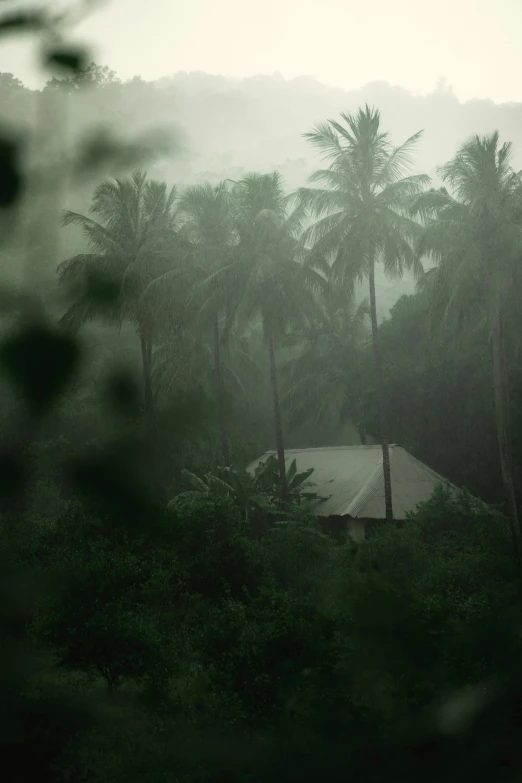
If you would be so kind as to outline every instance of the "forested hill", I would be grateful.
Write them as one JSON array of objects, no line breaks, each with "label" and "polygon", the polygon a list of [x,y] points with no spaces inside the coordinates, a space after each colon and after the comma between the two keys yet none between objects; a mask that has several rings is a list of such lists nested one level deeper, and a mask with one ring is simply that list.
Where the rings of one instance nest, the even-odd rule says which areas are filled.
[{"label": "forested hill", "polygon": [[436,91],[426,96],[419,96],[384,82],[370,84],[359,90],[347,91],[322,84],[311,77],[302,77],[288,81],[276,76],[258,76],[240,81],[201,73],[180,73],[153,85],[173,97],[172,109],[190,137],[190,146],[196,157],[194,161],[199,176],[230,176],[230,170],[235,175],[248,168],[270,169],[275,166],[281,169],[291,187],[300,185],[317,165],[317,156],[301,135],[316,123],[345,111],[352,112],[365,103],[377,106],[381,111],[383,124],[398,143],[422,128],[425,134],[419,148],[418,167],[434,177],[437,165],[451,157],[464,139],[475,133],[489,133],[498,128],[502,137],[512,141],[522,149],[522,104],[497,105],[491,101],[479,100],[461,103],[449,87],[442,83]]},{"label": "forested hill", "polygon": [[[317,153],[302,136],[316,124],[367,103],[380,108],[383,125],[397,144],[420,129],[425,130],[417,155],[417,169],[436,177],[436,166],[451,158],[459,145],[471,135],[499,130],[502,141],[513,141],[515,149],[515,166],[522,167],[522,104],[498,105],[485,99],[461,103],[448,86],[442,83],[437,90],[426,96],[419,96],[384,82],[370,84],[361,89],[349,91],[330,87],[305,76],[287,81],[278,76],[259,76],[238,80],[201,73],[182,73],[154,82],[145,82],[139,78],[123,83],[107,69],[97,69],[94,89],[68,90],[68,121],[57,132],[58,144],[71,144],[99,125],[129,134],[158,126],[176,126],[181,132],[181,143],[176,154],[149,167],[150,175],[181,185],[205,181],[216,182],[224,178],[237,179],[250,170],[268,171],[277,168],[283,175],[290,190],[301,185],[319,164]],[[42,119],[37,106],[42,94],[28,89],[8,74],[0,74],[0,120],[30,126]],[[378,299],[382,318],[401,293],[412,293],[415,284],[407,275],[400,281],[389,281],[378,275]],[[89,206],[92,183],[86,191],[68,193],[68,207],[83,211]],[[73,234],[65,238],[64,254],[81,249]]]}]

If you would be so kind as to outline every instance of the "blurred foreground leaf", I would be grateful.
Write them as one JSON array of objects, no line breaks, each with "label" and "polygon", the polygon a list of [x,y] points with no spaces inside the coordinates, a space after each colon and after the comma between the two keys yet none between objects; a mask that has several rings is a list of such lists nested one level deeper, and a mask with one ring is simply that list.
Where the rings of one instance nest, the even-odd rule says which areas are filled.
[{"label": "blurred foreground leaf", "polygon": [[52,405],[58,395],[62,393],[78,364],[80,353],[79,347],[74,339],[42,325],[32,325],[21,328],[17,333],[6,339],[0,347],[0,359],[5,371],[21,395],[25,398],[33,412],[39,415]]},{"label": "blurred foreground leaf", "polygon": [[110,307],[114,305],[120,294],[120,290],[121,286],[119,281],[113,276],[106,274],[96,273],[88,269],[87,276],[87,286],[86,295],[93,304]]},{"label": "blurred foreground leaf", "polygon": [[133,417],[138,416],[141,408],[141,396],[140,389],[132,374],[122,371],[118,371],[111,374],[108,380],[107,387],[107,402],[109,407],[113,412]]},{"label": "blurred foreground leaf", "polygon": [[173,131],[161,130],[150,131],[139,138],[131,141],[117,138],[108,130],[102,128],[87,138],[78,152],[75,161],[76,175],[83,177],[97,175],[99,171],[109,166],[115,169],[130,169],[140,166],[150,160],[171,153],[176,145]]},{"label": "blurred foreground leaf", "polygon": [[139,472],[133,464],[140,450],[140,443],[127,443],[76,459],[66,466],[66,475],[76,489],[96,512],[106,515],[130,528],[141,532],[145,530],[151,531],[160,520],[160,511],[151,494],[140,479]]},{"label": "blurred foreground leaf", "polygon": [[45,26],[46,19],[43,13],[35,11],[26,11],[15,13],[7,14],[2,18],[0,18],[0,35],[4,35],[8,34],[32,32],[40,30]]},{"label": "blurred foreground leaf", "polygon": [[19,162],[19,144],[13,140],[6,137],[0,138],[0,209],[4,209],[11,206],[19,198],[23,185]]},{"label": "blurred foreground leaf", "polygon": [[56,49],[48,53],[46,57],[47,64],[53,66],[58,66],[59,68],[77,73],[82,71],[86,65],[86,56],[84,52],[76,49],[65,48],[61,49]]}]

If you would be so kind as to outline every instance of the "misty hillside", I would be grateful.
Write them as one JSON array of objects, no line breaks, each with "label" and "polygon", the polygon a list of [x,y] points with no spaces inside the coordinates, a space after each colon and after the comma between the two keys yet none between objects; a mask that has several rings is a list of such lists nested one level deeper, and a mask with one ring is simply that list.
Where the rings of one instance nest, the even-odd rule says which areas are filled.
[{"label": "misty hillside", "polygon": [[457,145],[473,133],[488,133],[498,128],[502,137],[516,143],[522,140],[522,105],[497,105],[490,101],[459,102],[449,87],[441,83],[438,90],[427,96],[416,96],[401,88],[382,82],[370,84],[360,90],[348,91],[323,85],[309,76],[288,81],[276,76],[258,76],[240,81],[200,73],[179,74],[155,83],[154,87],[173,97],[172,107],[178,114],[177,119],[189,136],[188,149],[192,155],[193,176],[230,176],[230,166],[239,171],[251,168],[266,170],[276,167],[284,173],[290,187],[300,186],[317,165],[317,158],[302,135],[314,125],[343,111],[351,112],[366,103],[380,108],[384,125],[397,143],[419,130],[425,130],[419,150],[418,167],[432,176],[436,176],[436,166],[453,155]]},{"label": "misty hillside", "polygon": [[[394,142],[399,143],[417,131],[424,130],[417,157],[417,170],[436,178],[436,167],[451,157],[460,143],[474,133],[485,134],[498,129],[502,139],[515,143],[515,165],[522,167],[522,104],[499,104],[479,99],[461,104],[448,86],[442,83],[436,91],[426,96],[415,95],[385,82],[372,83],[359,90],[347,91],[322,84],[307,76],[288,81],[277,75],[255,77],[239,80],[202,73],[179,73],[154,82],[146,82],[138,77],[122,84],[110,71],[94,89],[79,90],[67,96],[66,120],[56,131],[54,141],[59,148],[85,137],[93,128],[102,126],[129,135],[158,127],[176,128],[180,139],[176,154],[149,166],[149,174],[179,185],[239,178],[251,169],[265,172],[275,169],[283,174],[289,190],[305,184],[309,175],[320,165],[320,159],[302,135],[316,124],[367,103],[380,108],[383,127],[387,128]],[[48,87],[42,93],[28,90],[4,73],[0,82],[0,116],[4,122],[19,123],[28,127],[41,120],[38,98],[57,91]],[[377,278],[380,315],[385,316],[400,294],[414,292],[414,281],[406,275],[402,281],[388,281],[380,273]],[[68,192],[68,208],[85,212],[90,200],[91,184],[85,191]],[[80,238],[69,232],[64,238],[63,254],[68,255],[82,249]]]}]

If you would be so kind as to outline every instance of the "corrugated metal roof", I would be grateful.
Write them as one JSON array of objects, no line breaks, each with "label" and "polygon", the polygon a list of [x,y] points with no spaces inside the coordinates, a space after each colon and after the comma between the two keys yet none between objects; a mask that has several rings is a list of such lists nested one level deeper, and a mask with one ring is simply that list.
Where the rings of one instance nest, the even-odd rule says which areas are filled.
[{"label": "corrugated metal roof", "polygon": [[[322,516],[344,516],[381,519],[385,519],[384,489],[382,463],[382,449],[380,445],[365,446],[329,447],[305,449],[291,449],[284,451],[287,469],[295,458],[298,473],[313,467],[314,471],[310,478],[315,484],[313,488],[320,496],[329,498],[317,505],[317,513]],[[453,486],[448,481],[412,456],[401,447],[391,443],[390,454],[394,519],[404,519],[407,512],[414,510],[419,503],[428,499],[438,484]],[[247,469],[252,473],[259,463],[275,452],[270,450],[251,464]]]}]

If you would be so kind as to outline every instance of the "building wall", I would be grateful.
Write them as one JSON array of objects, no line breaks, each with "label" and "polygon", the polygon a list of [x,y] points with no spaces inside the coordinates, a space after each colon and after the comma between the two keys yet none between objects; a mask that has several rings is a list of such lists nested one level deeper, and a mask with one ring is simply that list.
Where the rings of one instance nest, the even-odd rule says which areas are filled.
[{"label": "building wall", "polygon": [[362,519],[348,519],[347,524],[347,532],[350,537],[357,542],[364,541],[366,537],[366,520]]},{"label": "building wall", "polygon": [[366,539],[366,520],[360,519],[353,519],[348,517],[334,516],[320,518],[320,526],[323,532],[333,536],[337,538],[346,532],[350,535],[353,540],[358,542]]}]

